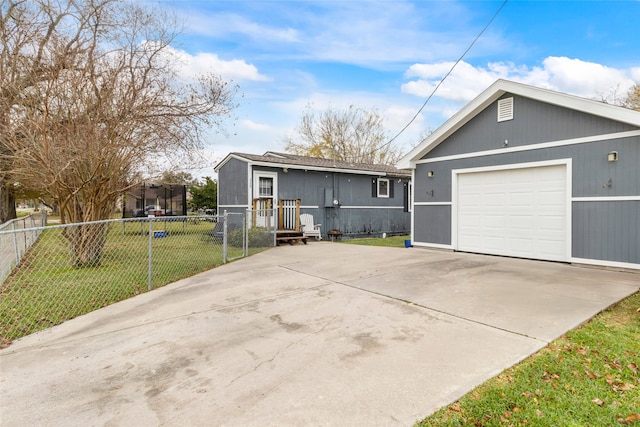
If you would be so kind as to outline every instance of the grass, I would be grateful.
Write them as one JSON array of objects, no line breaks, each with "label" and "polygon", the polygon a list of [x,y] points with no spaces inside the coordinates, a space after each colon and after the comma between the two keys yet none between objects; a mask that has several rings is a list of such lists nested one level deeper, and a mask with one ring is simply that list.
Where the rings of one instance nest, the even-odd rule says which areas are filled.
[{"label": "grass", "polygon": [[410,239],[410,236],[391,236],[393,237],[381,238],[364,238],[354,239],[340,240],[341,243],[362,245],[373,246],[396,247],[405,247],[405,240]]},{"label": "grass", "polygon": [[629,297],[597,316],[589,322],[553,342],[544,349],[475,389],[458,401],[440,410],[416,425],[421,427],[434,426],[605,426],[640,425],[640,312],[640,292]]},{"label": "grass", "polygon": [[[148,263],[149,235],[141,222],[128,222],[124,225],[115,223],[109,231],[99,264],[94,267],[76,268],[70,260],[68,243],[61,233],[61,228],[50,228],[46,229],[15,270],[0,287],[0,345],[9,343],[15,339],[147,291],[148,287]],[[170,226],[168,237],[151,239],[153,249],[151,287],[155,289],[215,267],[222,264],[222,247],[220,242],[215,242],[209,233],[213,228],[213,223],[201,222],[197,224],[156,224],[153,228]],[[242,248],[228,246],[228,260],[242,256]],[[250,256],[267,248],[250,248]]]}]

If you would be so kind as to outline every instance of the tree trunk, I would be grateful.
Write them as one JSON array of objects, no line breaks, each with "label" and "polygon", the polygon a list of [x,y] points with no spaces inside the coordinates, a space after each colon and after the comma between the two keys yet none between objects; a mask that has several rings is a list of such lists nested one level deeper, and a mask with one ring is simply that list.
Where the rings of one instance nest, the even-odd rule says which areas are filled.
[{"label": "tree trunk", "polygon": [[15,203],[15,191],[12,182],[0,181],[0,224],[10,220],[17,218]]},{"label": "tree trunk", "polygon": [[99,266],[109,228],[106,223],[91,223],[74,225],[64,229],[63,234],[68,240],[71,245],[73,257],[73,265],[79,268]]}]

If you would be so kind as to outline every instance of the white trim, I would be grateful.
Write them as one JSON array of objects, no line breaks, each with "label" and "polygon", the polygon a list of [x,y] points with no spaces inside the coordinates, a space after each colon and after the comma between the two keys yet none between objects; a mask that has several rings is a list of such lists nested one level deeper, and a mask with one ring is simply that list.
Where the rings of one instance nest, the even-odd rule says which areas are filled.
[{"label": "white trim", "polygon": [[572,229],[572,202],[571,198],[572,190],[572,158],[565,159],[557,159],[546,161],[521,163],[504,165],[498,165],[460,169],[454,169],[451,171],[452,175],[452,192],[451,196],[452,200],[451,221],[451,245],[454,250],[458,250],[458,223],[457,219],[458,215],[458,206],[457,202],[458,188],[458,175],[467,173],[488,172],[519,169],[564,165],[566,174],[566,183],[565,190],[567,196],[565,206],[566,231],[565,240],[566,245],[565,249],[564,262],[570,260],[572,255],[572,237],[571,233]]},{"label": "white trim", "polygon": [[506,93],[511,94],[578,111],[638,127],[640,126],[640,113],[632,110],[623,108],[588,99],[510,81],[499,79],[455,114],[441,126],[403,157],[398,162],[396,167],[400,169],[407,169],[414,168],[417,161],[428,153]]},{"label": "white trim", "polygon": [[439,157],[420,160],[415,161],[415,164],[424,164],[452,160],[481,157],[486,156],[543,149],[595,142],[600,142],[615,139],[627,138],[640,136],[640,130],[630,131],[608,134],[562,140],[519,146],[480,151],[469,153],[464,153]]},{"label": "white trim", "polygon": [[424,247],[440,249],[445,249],[454,250],[454,247],[451,245],[440,244],[430,243],[420,242],[416,242],[412,240],[412,245],[418,247]]},{"label": "white trim", "polygon": [[404,206],[340,206],[340,209],[404,209]]},{"label": "white trim", "polygon": [[[377,194],[377,198],[389,198],[390,196],[390,180],[387,178],[379,178],[376,180]],[[381,194],[381,190],[380,192],[382,182],[386,182],[386,190],[387,190],[386,194]]]},{"label": "white trim", "polygon": [[571,263],[580,264],[601,266],[617,268],[632,269],[640,269],[640,264],[632,263],[620,262],[603,260],[578,258],[572,257],[570,260]]},{"label": "white trim", "polygon": [[357,170],[353,169],[328,167],[303,165],[292,163],[280,163],[264,161],[255,161],[234,153],[230,153],[219,163],[214,168],[215,173],[230,160],[233,159],[239,160],[248,164],[250,169],[253,166],[260,166],[281,169],[285,168],[295,170],[330,172],[346,173],[351,174],[384,177],[389,177],[407,179],[407,175],[399,175],[395,173],[388,173],[383,171],[365,170]]},{"label": "white trim", "polygon": [[250,205],[218,205],[218,209],[223,208],[242,208],[249,209],[250,207]]},{"label": "white trim", "polygon": [[472,173],[505,170],[521,169],[560,165],[571,164],[572,160],[571,158],[566,158],[564,159],[558,159],[543,161],[520,163],[500,165],[493,165],[489,166],[455,169],[452,170],[452,174]]},{"label": "white trim", "polygon": [[267,171],[255,170],[253,172],[253,177],[252,200],[256,198],[260,198],[259,190],[259,178],[271,178],[273,181],[272,195],[270,196],[273,200],[273,204],[274,208],[278,199],[278,172]]},{"label": "white trim", "polygon": [[640,196],[605,196],[599,197],[573,197],[571,202],[601,202],[622,201],[640,201]]},{"label": "white trim", "polygon": [[[413,184],[410,189],[412,193],[411,199],[413,206],[411,210],[410,211],[410,237],[413,245],[413,243],[415,226],[415,187]],[[411,173],[411,183],[415,183],[415,176],[416,170],[412,168]]]},{"label": "white trim", "polygon": [[347,173],[351,174],[375,176],[391,176],[396,177],[396,175],[380,171],[371,171],[337,168],[321,167],[309,166],[294,164],[276,163],[257,161],[251,161],[244,158],[240,158],[256,166],[260,166],[280,168],[285,168],[299,170],[311,171],[332,172]]},{"label": "white trim", "polygon": [[451,206],[452,204],[452,202],[448,201],[450,202],[416,202],[415,201],[414,206]]},{"label": "white trim", "polygon": [[300,206],[300,209],[317,209],[320,207],[318,206]]},{"label": "white trim", "polygon": [[251,164],[249,164],[251,163],[247,164],[247,177],[246,181],[247,189],[247,203],[251,208],[253,205],[253,178],[252,180],[253,172],[253,168]]}]

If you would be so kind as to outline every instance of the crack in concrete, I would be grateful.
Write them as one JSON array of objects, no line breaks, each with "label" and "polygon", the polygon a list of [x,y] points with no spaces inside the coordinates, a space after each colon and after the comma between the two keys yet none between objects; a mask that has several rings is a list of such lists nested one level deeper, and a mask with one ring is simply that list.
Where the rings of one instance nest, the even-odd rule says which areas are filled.
[{"label": "crack in concrete", "polygon": [[331,281],[332,283],[361,291],[408,304],[421,308],[439,313],[469,322],[505,332],[523,337],[547,344],[551,342],[546,340],[525,334],[520,332],[514,331],[494,325],[456,314],[452,313],[398,297],[360,287],[343,282],[334,280],[324,277],[311,274],[285,266],[278,266],[280,267],[297,273],[302,274],[319,279]]}]

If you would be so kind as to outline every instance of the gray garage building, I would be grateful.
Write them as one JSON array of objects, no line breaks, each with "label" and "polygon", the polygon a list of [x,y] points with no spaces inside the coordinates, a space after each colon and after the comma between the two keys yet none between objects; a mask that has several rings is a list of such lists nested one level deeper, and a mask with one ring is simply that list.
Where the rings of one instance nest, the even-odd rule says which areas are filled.
[{"label": "gray garage building", "polygon": [[[214,168],[218,175],[218,212],[245,212],[249,209],[258,211],[258,216],[254,219],[255,225],[261,226],[270,219],[259,218],[260,213],[268,209],[275,209],[274,225],[278,224],[278,229],[292,229],[300,214],[312,214],[315,224],[319,222],[322,236],[327,239],[329,230],[336,230],[343,238],[354,237],[389,235],[405,235],[410,233],[409,192],[410,172],[386,165],[363,164],[267,151],[264,155],[231,152]],[[296,208],[294,218],[286,212],[292,212],[288,207]]]},{"label": "gray garage building", "polygon": [[574,96],[499,79],[399,161],[398,168],[412,169],[412,240],[414,245],[488,254],[636,269],[640,269],[640,112]]}]

